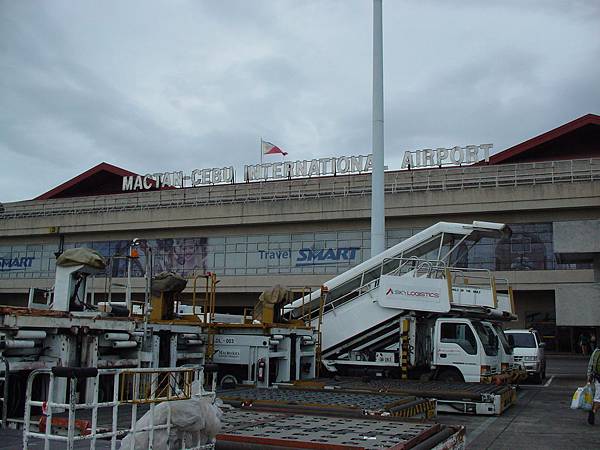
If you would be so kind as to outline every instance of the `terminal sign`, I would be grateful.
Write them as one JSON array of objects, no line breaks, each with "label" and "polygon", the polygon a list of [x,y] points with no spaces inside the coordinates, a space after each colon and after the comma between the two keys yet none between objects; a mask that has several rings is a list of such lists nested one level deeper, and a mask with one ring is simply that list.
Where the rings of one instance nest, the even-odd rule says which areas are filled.
[{"label": "terminal sign", "polygon": [[244,167],[244,173],[245,181],[249,181],[303,177],[369,172],[372,170],[372,154],[367,155],[347,156],[330,157],[308,160],[301,160],[289,162],[262,163],[255,165],[248,165]]},{"label": "terminal sign", "polygon": [[[249,165],[244,166],[244,180],[248,182],[254,181],[271,180],[356,173],[368,173],[372,171],[373,160],[371,154],[367,155],[329,157],[307,160],[287,161]],[[187,174],[182,171],[122,176],[122,191],[139,191],[169,187],[174,187],[178,188],[230,183],[234,183],[234,168],[230,166],[221,168],[195,169]],[[415,151],[406,151],[403,158],[401,169],[407,169],[437,167],[452,165],[470,164],[480,161],[489,161],[489,154],[493,144],[481,144],[462,147],[427,149]]]},{"label": "terminal sign", "polygon": [[447,165],[453,165],[472,164],[481,161],[489,162],[490,150],[494,144],[482,144],[480,145],[468,145],[464,147],[456,146],[452,148],[447,148],[427,149],[415,151],[406,151],[404,155],[401,168],[404,169],[425,168],[436,167]]},{"label": "terminal sign", "polygon": [[[244,181],[250,181],[275,180],[280,179],[369,172],[372,170],[372,155],[359,155],[357,156],[345,156],[331,157],[308,160],[287,161],[244,166]],[[188,173],[182,171],[164,172],[142,175],[128,175],[122,177],[122,191],[140,191],[170,187],[180,188],[219,184],[234,183],[234,167],[230,167],[203,169],[195,169]]]},{"label": "terminal sign", "polygon": [[123,176],[122,181],[122,191],[133,191],[148,190],[154,188],[160,188],[165,186],[181,188],[186,187],[195,187],[203,185],[227,183],[233,182],[234,172],[233,167],[225,167],[221,168],[201,169],[194,169],[188,176],[182,171],[158,173],[142,175],[137,175]]}]

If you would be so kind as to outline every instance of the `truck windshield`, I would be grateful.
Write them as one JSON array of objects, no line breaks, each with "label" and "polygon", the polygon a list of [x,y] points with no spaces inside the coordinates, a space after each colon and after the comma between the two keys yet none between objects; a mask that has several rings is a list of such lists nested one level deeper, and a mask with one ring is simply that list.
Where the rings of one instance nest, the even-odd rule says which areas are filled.
[{"label": "truck windshield", "polygon": [[532,333],[509,333],[513,336],[514,342],[514,348],[536,348],[536,343],[534,337]]},{"label": "truck windshield", "polygon": [[492,325],[498,336],[501,344],[503,347],[505,353],[509,355],[513,354],[513,349],[508,340],[503,330],[499,325],[495,324]]},{"label": "truck windshield", "polygon": [[486,355],[491,356],[496,356],[498,353],[498,349],[495,342],[494,335],[492,330],[483,326],[480,322],[474,321],[472,323],[483,345]]}]

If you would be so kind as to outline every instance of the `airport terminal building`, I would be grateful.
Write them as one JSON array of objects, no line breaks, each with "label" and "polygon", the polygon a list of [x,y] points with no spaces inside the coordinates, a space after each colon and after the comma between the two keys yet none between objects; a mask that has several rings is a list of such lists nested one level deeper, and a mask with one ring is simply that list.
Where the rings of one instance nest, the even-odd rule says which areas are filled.
[{"label": "airport terminal building", "polygon": [[[292,288],[315,287],[370,257],[370,157],[336,158],[247,166],[237,182],[231,168],[194,170],[189,176],[180,173],[140,175],[104,162],[32,200],[0,204],[0,304],[26,305],[30,287],[52,288],[57,253],[73,246],[88,246],[113,259],[109,268],[115,285],[113,297],[124,296],[128,248],[134,238],[139,238],[138,257],[132,267],[134,296],[143,297],[145,258],[152,254],[152,273],[168,270],[187,276],[214,271],[218,277],[217,305],[222,311],[235,312],[254,305],[261,291],[278,283]],[[510,224],[512,235],[499,241],[482,240],[464,251],[458,264],[464,267],[483,268],[509,280],[513,286],[519,327],[534,326],[541,329],[551,349],[572,351],[581,332],[600,332],[600,116],[588,114],[476,163],[446,166],[435,160],[433,151],[415,152],[403,169],[390,168],[385,175],[386,248],[439,221],[470,223],[475,220]],[[466,161],[452,148],[441,152],[455,163]],[[466,146],[464,154],[476,152],[476,146]],[[191,297],[191,282],[184,295]]]}]

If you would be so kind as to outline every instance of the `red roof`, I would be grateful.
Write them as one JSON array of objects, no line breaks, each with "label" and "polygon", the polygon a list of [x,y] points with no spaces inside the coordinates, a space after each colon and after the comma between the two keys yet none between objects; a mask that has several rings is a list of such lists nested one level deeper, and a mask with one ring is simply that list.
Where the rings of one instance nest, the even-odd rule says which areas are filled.
[{"label": "red roof", "polygon": [[490,157],[489,164],[510,163],[554,160],[563,159],[574,159],[594,157],[600,156],[600,116],[593,114],[588,114],[514,146]]},{"label": "red roof", "polygon": [[137,176],[137,174],[105,162],[103,162],[41,195],[34,199],[41,200],[59,198],[97,195],[108,194],[122,193],[122,176]]}]

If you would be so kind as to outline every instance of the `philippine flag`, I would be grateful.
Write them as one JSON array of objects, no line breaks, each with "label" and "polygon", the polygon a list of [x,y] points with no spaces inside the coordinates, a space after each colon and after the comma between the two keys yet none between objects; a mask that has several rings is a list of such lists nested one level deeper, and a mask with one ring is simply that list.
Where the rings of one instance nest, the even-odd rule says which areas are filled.
[{"label": "philippine flag", "polygon": [[262,153],[265,155],[278,154],[287,155],[288,153],[284,151],[277,146],[271,143],[266,141],[262,141]]}]

